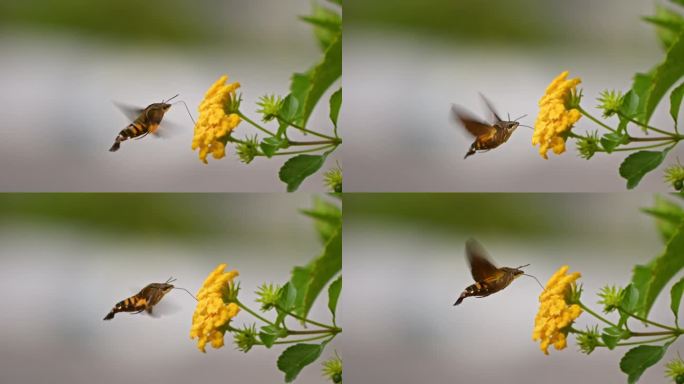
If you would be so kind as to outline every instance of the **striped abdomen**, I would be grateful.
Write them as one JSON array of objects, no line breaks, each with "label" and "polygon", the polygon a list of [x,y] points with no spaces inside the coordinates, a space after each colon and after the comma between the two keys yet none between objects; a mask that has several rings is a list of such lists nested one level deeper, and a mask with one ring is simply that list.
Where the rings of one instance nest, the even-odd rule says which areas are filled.
[{"label": "striped abdomen", "polygon": [[126,128],[122,129],[116,138],[115,137],[115,142],[109,150],[113,152],[119,149],[120,143],[130,138],[134,138],[143,136],[151,131],[148,126],[136,120],[136,121],[130,124]]},{"label": "striped abdomen", "polygon": [[142,311],[146,309],[148,304],[146,299],[141,295],[137,294],[122,301],[116,304],[114,307],[103,320],[109,320],[113,318],[116,313],[123,312],[138,312]]},{"label": "striped abdomen", "polygon": [[485,297],[499,290],[494,290],[486,283],[477,282],[469,286],[463,291],[454,305],[459,305],[466,297],[470,297],[474,296],[479,297]]}]

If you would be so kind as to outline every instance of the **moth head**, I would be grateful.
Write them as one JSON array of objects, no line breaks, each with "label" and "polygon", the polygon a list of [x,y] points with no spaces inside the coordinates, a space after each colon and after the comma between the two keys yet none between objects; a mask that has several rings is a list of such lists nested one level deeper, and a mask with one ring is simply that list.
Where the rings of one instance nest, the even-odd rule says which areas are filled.
[{"label": "moth head", "polygon": [[503,127],[507,132],[512,133],[519,125],[520,124],[516,121],[509,121],[505,122],[502,122]]},{"label": "moth head", "polygon": [[166,294],[174,288],[174,285],[167,283],[161,283],[159,288],[160,288],[162,292]]}]

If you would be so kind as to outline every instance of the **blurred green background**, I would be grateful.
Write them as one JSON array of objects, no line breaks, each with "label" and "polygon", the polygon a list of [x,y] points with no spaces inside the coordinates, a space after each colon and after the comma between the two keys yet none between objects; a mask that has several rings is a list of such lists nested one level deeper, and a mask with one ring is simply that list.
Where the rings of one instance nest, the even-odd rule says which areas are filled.
[{"label": "blurred green background", "polygon": [[[564,351],[551,350],[547,357],[531,339],[541,288],[533,279],[523,276],[505,289],[486,298],[469,298],[456,308],[452,305],[461,292],[473,282],[465,256],[465,241],[472,236],[482,243],[496,265],[514,267],[530,263],[524,270],[544,283],[561,265],[569,265],[571,271],[579,271],[584,289],[583,302],[600,312],[596,292],[606,284],[625,285],[630,281],[632,267],[660,254],[664,248],[653,218],[639,210],[652,206],[656,197],[650,194],[625,193],[620,194],[347,194],[344,199],[344,274],[355,283],[346,286],[343,298],[346,330],[342,343],[346,366],[353,367],[346,375],[353,382],[417,383],[426,378],[435,383],[569,383],[583,382],[619,383],[627,380],[619,368],[619,360],[626,351],[598,349],[589,356],[579,353],[573,338]],[[669,307],[669,286],[651,311],[657,322],[672,323],[673,317]],[[640,381],[647,383],[663,382],[663,366],[659,364],[646,372]],[[586,314],[579,318],[576,327],[582,329],[593,322]],[[663,362],[677,355],[680,342],[671,348]],[[667,198],[680,205],[684,201],[672,195]],[[641,324],[631,323],[634,329],[641,328]]]},{"label": "blurred green background", "polygon": [[[509,113],[513,118],[527,114],[520,123],[533,126],[538,110],[538,102],[551,80],[567,69],[572,77],[581,77],[585,97],[583,107],[599,117],[596,99],[603,89],[628,90],[634,73],[647,71],[663,59],[664,54],[654,26],[641,20],[643,16],[654,15],[658,6],[683,10],[673,2],[640,0],[566,1],[561,0],[479,1],[350,0],[345,2],[345,36],[344,79],[347,91],[347,114],[343,115],[343,125],[350,127],[347,140],[353,144],[344,149],[348,177],[346,190],[365,192],[609,192],[625,190],[625,181],[617,174],[623,155],[596,156],[589,162],[578,157],[573,143],[565,154],[543,161],[531,143],[532,130],[519,128],[504,146],[466,160],[462,158],[474,139],[453,121],[450,110],[452,104],[458,105],[484,120],[490,119],[478,93],[484,94],[504,118]],[[668,187],[655,172],[645,178],[639,188],[644,191],[667,191]],[[656,112],[652,121],[653,125],[672,129],[667,100]],[[575,125],[579,132],[598,129],[587,118]]]},{"label": "blurred green background", "polygon": [[[263,283],[282,283],[288,280],[293,266],[305,264],[320,253],[322,247],[314,222],[298,211],[312,207],[314,196],[303,193],[292,194],[0,194],[0,297],[6,308],[0,315],[0,382],[104,383],[141,382],[189,383],[198,379],[225,380],[254,383],[283,382],[283,374],[275,365],[281,349],[254,348],[248,355],[234,350],[231,337],[225,338],[226,346],[219,350],[209,349],[206,355],[198,351],[189,333],[195,302],[183,291],[171,291],[155,308],[155,316],[119,314],[111,321],[102,321],[103,316],[118,302],[136,293],[148,283],[165,281],[171,276],[177,278],[175,285],[196,293],[206,277],[218,264],[224,263],[240,272],[241,300],[256,309],[254,290]],[[323,380],[318,363],[300,373],[297,383],[319,383]],[[312,319],[330,319],[326,299],[312,309]],[[242,312],[234,321],[235,326],[252,323],[252,317]],[[323,357],[332,356],[334,346]]]},{"label": "blurred green background", "polygon": [[[243,112],[257,122],[260,118],[255,103],[263,94],[288,94],[291,74],[304,71],[320,60],[321,54],[312,26],[297,18],[312,13],[313,3],[308,0],[267,0],[245,1],[237,0],[159,1],[104,0],[95,2],[79,0],[51,1],[47,0],[9,1],[0,2],[0,81],[1,126],[0,159],[0,191],[61,191],[136,192],[140,191],[209,192],[241,191],[280,192],[285,189],[276,175],[285,158],[259,159],[248,165],[242,164],[231,147],[225,159],[204,166],[191,149],[193,125],[181,103],[166,113],[162,127],[167,136],[162,139],[146,138],[138,142],[129,140],[117,154],[107,152],[117,134],[130,122],[111,102],[143,107],[179,93],[197,119],[198,106],[208,88],[223,74],[242,84]],[[323,132],[331,130],[326,103],[312,115],[311,124]],[[302,191],[324,191],[322,175],[316,175],[303,184]],[[240,139],[258,132],[243,122],[234,134]],[[329,7],[336,7],[325,0],[320,0]]]}]

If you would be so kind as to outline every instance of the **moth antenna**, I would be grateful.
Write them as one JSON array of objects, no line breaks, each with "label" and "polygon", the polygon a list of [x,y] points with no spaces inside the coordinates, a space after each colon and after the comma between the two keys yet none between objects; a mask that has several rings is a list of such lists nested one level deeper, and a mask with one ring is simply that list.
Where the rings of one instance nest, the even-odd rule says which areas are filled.
[{"label": "moth antenna", "polygon": [[190,112],[190,111],[187,105],[183,100],[180,100],[172,104],[182,103],[185,106],[186,110],[188,113],[190,118],[194,125],[196,125],[196,123]]},{"label": "moth antenna", "polygon": [[508,121],[512,121],[510,119],[510,113],[507,113],[507,114]]},{"label": "moth antenna", "polygon": [[177,280],[178,279],[176,279],[172,277],[171,277],[164,283],[167,284],[171,283],[173,282]]},{"label": "moth antenna", "polygon": [[534,128],[530,126],[521,124],[517,125],[519,126],[529,128],[534,130]]},{"label": "moth antenna", "polygon": [[199,301],[191,292],[184,288],[180,287],[175,287],[172,289],[176,289],[183,290],[186,292],[197,301]]},{"label": "moth antenna", "polygon": [[523,273],[523,275],[530,277],[531,277],[536,280],[542,289],[543,290],[545,290],[544,286],[541,283],[535,276]]},{"label": "moth antenna", "polygon": [[167,103],[180,95],[181,94],[178,94],[170,98],[165,101],[161,101],[164,103]]},{"label": "moth antenna", "polygon": [[516,119],[513,121],[517,121],[527,116],[527,114],[525,114]]}]

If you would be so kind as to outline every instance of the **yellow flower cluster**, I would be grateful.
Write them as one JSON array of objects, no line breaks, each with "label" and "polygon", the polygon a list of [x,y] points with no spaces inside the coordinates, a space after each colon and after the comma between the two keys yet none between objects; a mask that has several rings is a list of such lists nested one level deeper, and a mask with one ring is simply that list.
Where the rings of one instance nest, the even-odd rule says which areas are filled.
[{"label": "yellow flower cluster", "polygon": [[547,154],[548,150],[552,149],[555,154],[562,154],[565,150],[565,138],[560,135],[567,131],[580,119],[581,115],[578,109],[572,108],[568,110],[566,107],[566,103],[576,87],[582,80],[578,78],[567,80],[569,73],[565,71],[555,78],[547,88],[545,93],[539,102],[539,113],[536,119],[532,141],[532,145],[540,144],[539,153],[543,158],[548,159]]},{"label": "yellow flower cluster", "polygon": [[567,333],[566,328],[570,326],[573,322],[582,312],[580,306],[576,304],[568,305],[565,300],[567,294],[581,274],[577,272],[566,274],[569,268],[568,266],[563,266],[550,278],[543,293],[539,296],[540,307],[535,319],[535,324],[532,337],[534,341],[541,340],[540,348],[543,352],[548,355],[548,346],[553,345],[558,350],[564,349],[567,345],[566,337]]},{"label": "yellow flower cluster", "polygon": [[224,338],[225,330],[218,329],[226,324],[239,313],[239,308],[237,304],[233,303],[226,304],[223,299],[224,295],[233,279],[239,275],[237,271],[224,272],[227,264],[221,264],[208,276],[198,294],[197,295],[198,303],[193,316],[190,334],[191,339],[198,338],[198,349],[205,353],[206,342],[210,342],[212,347],[218,349],[224,345]]},{"label": "yellow flower cluster", "polygon": [[224,138],[233,131],[241,121],[240,117],[235,113],[226,113],[226,106],[236,102],[236,96],[235,92],[240,86],[238,82],[226,84],[228,77],[224,74],[220,79],[213,84],[206,93],[204,98],[199,107],[199,117],[194,130],[194,134],[192,145],[193,150],[199,149],[199,156],[200,160],[207,164],[207,156],[210,152],[215,159],[219,159],[225,157],[225,144],[220,139]]}]

